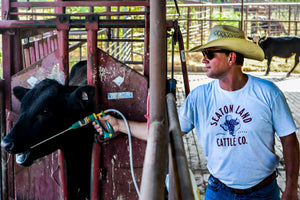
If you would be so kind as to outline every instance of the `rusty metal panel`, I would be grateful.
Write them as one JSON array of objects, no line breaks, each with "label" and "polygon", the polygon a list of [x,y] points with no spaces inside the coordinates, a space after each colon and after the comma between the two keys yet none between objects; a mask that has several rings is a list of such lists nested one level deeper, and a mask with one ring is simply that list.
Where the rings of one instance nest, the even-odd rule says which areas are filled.
[{"label": "rusty metal panel", "polygon": [[[37,83],[46,78],[50,78],[58,80],[60,83],[64,84],[64,74],[60,71],[58,61],[58,51],[55,51],[36,63],[21,71],[12,77],[11,86],[12,90],[14,86],[22,86],[27,88],[31,88]],[[12,111],[18,113],[18,112],[20,108],[20,103],[13,95],[12,98]]]},{"label": "rusty metal panel", "polygon": [[24,167],[14,164],[15,168],[15,183],[16,199],[30,200],[37,199],[42,199],[57,200],[61,199],[61,193],[60,184],[61,186],[60,167],[58,161],[58,152],[56,152],[43,158],[43,160],[36,163],[29,167]]},{"label": "rusty metal panel", "polygon": [[[99,51],[98,58],[99,71],[100,77],[101,101],[101,109],[115,108],[123,113],[127,117],[132,120],[139,121],[145,121],[146,108],[148,87],[148,81],[145,77],[124,64],[108,55],[102,51]],[[126,95],[131,95],[133,96],[125,99]]]},{"label": "rusty metal panel", "polygon": [[[29,167],[24,167],[17,165],[14,161],[11,167],[13,171],[15,178],[15,198],[18,199],[30,200],[33,199],[45,199],[45,197],[48,199],[62,199],[61,183],[59,158],[58,151],[43,158],[38,162]],[[62,83],[64,82],[64,74],[59,70],[58,57],[58,50],[45,57],[45,58],[38,62],[21,71],[12,77],[11,88],[17,86],[21,86],[31,88],[37,83],[42,80],[46,78],[50,78],[55,79]],[[12,95],[12,114],[19,112],[20,106],[20,102]],[[12,157],[10,159],[14,159],[14,155],[8,155]]]},{"label": "rusty metal panel", "polygon": [[[146,77],[133,70],[124,64],[116,60],[102,51],[99,51],[98,56],[98,60],[100,75],[100,109],[103,110],[110,108],[116,109],[123,113],[128,120],[142,121],[146,121],[145,115],[147,112],[147,105],[148,83]],[[128,141],[127,135],[121,133],[117,136],[109,141],[101,143],[101,152],[100,159],[101,166],[99,170],[100,174],[99,181],[100,199],[120,199],[129,200],[138,199],[132,179],[130,169]],[[136,179],[138,185],[140,185],[144,159],[144,154],[146,146],[146,142],[133,138],[132,139],[133,157],[134,171]]]}]

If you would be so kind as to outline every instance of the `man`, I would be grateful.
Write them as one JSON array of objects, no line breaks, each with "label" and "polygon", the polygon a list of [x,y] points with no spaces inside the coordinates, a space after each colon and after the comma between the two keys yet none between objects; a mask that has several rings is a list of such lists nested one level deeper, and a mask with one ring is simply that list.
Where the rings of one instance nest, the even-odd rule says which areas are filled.
[{"label": "man", "polygon": [[[195,47],[190,51],[202,51],[204,57],[202,61],[205,65],[207,76],[216,80],[200,86],[191,92],[179,110],[179,117],[182,133],[187,133],[194,128],[205,153],[207,161],[207,167],[211,175],[208,181],[208,185],[205,196],[205,200],[256,199],[266,199],[275,200],[280,199],[280,194],[276,179],[276,172],[279,162],[274,149],[274,132],[280,137],[283,148],[283,153],[286,166],[286,188],[282,196],[282,200],[294,200],[298,199],[297,189],[298,185],[299,157],[299,146],[296,134],[296,127],[285,98],[281,91],[271,82],[244,74],[241,69],[245,58],[263,61],[264,53],[260,47],[245,39],[244,32],[232,26],[222,25],[213,27],[207,44]],[[131,122],[132,135],[146,140],[145,123]],[[125,132],[122,121],[109,117],[107,119],[117,131]],[[99,127],[95,126],[100,133]]]}]

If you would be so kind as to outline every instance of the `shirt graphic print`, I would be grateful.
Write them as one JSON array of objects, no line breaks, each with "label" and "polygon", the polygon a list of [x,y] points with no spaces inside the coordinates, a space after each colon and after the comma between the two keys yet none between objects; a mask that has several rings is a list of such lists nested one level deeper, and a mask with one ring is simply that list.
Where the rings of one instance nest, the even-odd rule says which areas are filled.
[{"label": "shirt graphic print", "polygon": [[243,130],[243,124],[251,122],[252,120],[250,112],[246,110],[247,109],[240,106],[241,105],[236,106],[232,104],[230,105],[226,105],[222,107],[217,109],[211,119],[210,125],[213,126],[217,126],[216,139],[217,146],[221,147],[228,146],[234,146],[247,144],[246,134],[244,134],[248,132],[245,130]]}]

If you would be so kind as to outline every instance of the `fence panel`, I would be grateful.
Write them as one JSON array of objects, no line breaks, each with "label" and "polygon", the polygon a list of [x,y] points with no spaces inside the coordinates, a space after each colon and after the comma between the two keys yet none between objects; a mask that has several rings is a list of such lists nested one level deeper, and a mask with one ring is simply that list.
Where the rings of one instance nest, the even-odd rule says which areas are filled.
[{"label": "fence panel", "polygon": [[248,36],[256,34],[258,35],[281,36],[297,36],[299,32],[300,15],[299,13],[300,3],[244,3],[243,8],[241,10],[242,4],[238,3],[230,3],[226,4],[179,4],[180,16],[175,13],[175,5],[167,5],[167,19],[178,19],[184,38],[186,49],[189,49],[196,45],[200,45],[206,42],[210,31],[213,26],[217,24],[227,24],[242,28]]}]

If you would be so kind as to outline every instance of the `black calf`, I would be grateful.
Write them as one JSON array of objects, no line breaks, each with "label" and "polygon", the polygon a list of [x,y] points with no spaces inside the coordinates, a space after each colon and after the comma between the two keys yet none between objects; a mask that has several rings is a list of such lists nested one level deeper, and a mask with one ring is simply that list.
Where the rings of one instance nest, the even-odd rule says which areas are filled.
[{"label": "black calf", "polygon": [[285,36],[287,37],[262,37],[258,40],[258,44],[263,50],[265,54],[265,58],[267,59],[267,64],[268,66],[265,75],[268,75],[270,71],[270,65],[272,57],[275,56],[283,58],[288,58],[294,55],[295,55],[295,61],[294,65],[290,71],[288,72],[286,76],[288,77],[296,67],[297,66],[299,62],[300,50],[300,37],[294,36],[289,36],[291,37]]},{"label": "black calf", "polygon": [[66,167],[68,195],[69,199],[89,199],[90,181],[90,170],[92,146],[94,138],[94,128],[90,126],[85,127],[68,132],[60,136],[34,148],[29,148],[36,144],[66,129],[78,120],[90,114],[94,111],[94,103],[93,99],[95,92],[94,86],[63,86],[56,81],[49,79],[45,79],[38,84],[32,89],[28,89],[21,87],[15,87],[13,90],[14,95],[21,101],[21,105],[19,118],[10,132],[2,141],[1,145],[10,153],[17,154],[21,154],[18,160],[18,164],[26,166],[31,165],[33,161],[57,150],[61,149],[64,155]]}]

